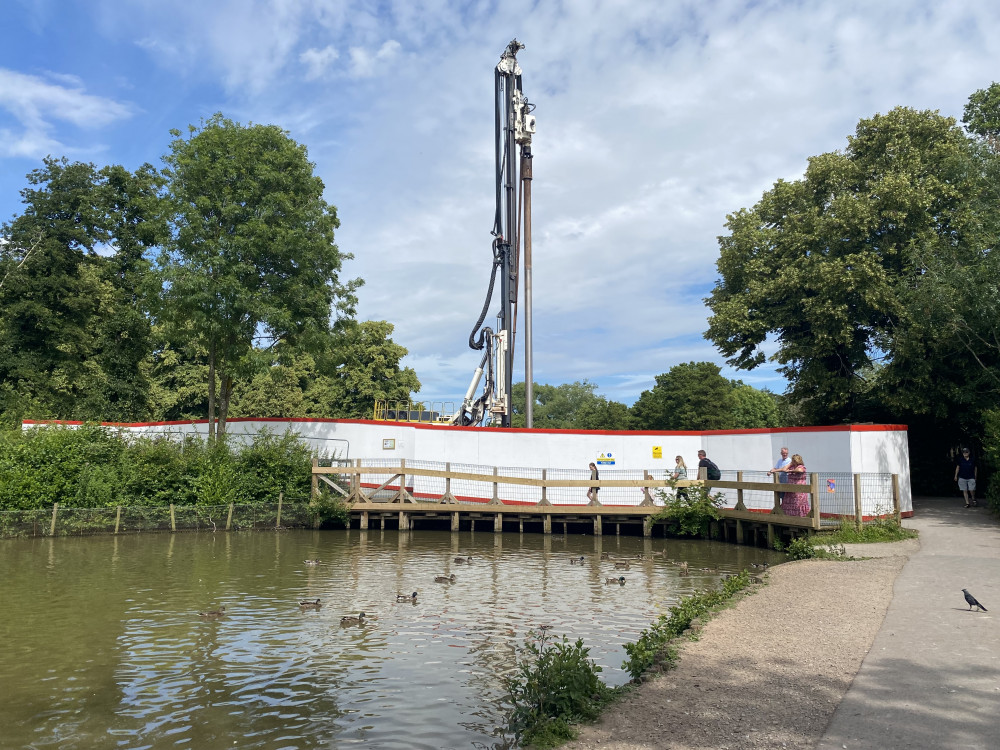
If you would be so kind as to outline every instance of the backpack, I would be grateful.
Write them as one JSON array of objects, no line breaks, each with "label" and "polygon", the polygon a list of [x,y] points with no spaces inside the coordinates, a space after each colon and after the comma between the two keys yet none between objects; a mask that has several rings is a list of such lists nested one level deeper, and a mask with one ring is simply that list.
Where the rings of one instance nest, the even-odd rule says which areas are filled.
[{"label": "backpack", "polygon": [[715,481],[721,479],[721,472],[718,466],[714,462],[709,459],[707,459],[706,475],[707,479]]}]

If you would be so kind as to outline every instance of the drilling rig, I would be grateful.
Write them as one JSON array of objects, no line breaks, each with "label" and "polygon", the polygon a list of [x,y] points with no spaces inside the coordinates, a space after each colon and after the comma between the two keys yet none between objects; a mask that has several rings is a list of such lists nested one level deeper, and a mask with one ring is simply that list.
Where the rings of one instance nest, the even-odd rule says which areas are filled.
[{"label": "drilling rig", "polygon": [[[525,350],[526,426],[532,427],[533,385],[531,299],[531,193],[532,163],[531,142],[535,129],[534,105],[529,102],[522,91],[522,72],[516,56],[525,46],[514,39],[506,47],[495,70],[495,121],[496,211],[492,232],[492,269],[484,307],[469,337],[469,348],[483,352],[482,360],[475,372],[460,409],[451,418],[450,423],[464,425],[491,424],[503,427],[511,427],[511,397],[519,282],[523,245]],[[484,325],[499,276],[500,305],[495,329]],[[483,393],[475,395],[485,374]]]}]

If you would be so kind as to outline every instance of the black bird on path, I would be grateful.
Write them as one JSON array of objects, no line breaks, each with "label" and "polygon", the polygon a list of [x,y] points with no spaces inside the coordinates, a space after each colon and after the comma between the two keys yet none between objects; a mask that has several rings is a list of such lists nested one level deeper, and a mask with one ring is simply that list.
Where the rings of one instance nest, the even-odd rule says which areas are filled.
[{"label": "black bird on path", "polygon": [[979,609],[977,611],[981,610],[984,611],[988,611],[984,606],[980,604],[976,598],[966,589],[962,589],[964,596],[965,600],[969,605],[969,609],[971,612],[973,605]]}]

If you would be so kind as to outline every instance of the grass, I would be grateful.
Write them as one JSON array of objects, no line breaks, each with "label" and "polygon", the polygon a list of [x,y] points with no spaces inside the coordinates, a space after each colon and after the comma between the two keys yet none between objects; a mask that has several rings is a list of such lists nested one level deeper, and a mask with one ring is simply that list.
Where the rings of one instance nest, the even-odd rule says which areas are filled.
[{"label": "grass", "polygon": [[842,520],[838,530],[831,532],[822,532],[814,537],[816,544],[825,545],[855,543],[877,543],[894,542],[918,537],[917,531],[898,526],[893,519],[879,519],[862,526],[860,530],[856,528],[852,521]]}]

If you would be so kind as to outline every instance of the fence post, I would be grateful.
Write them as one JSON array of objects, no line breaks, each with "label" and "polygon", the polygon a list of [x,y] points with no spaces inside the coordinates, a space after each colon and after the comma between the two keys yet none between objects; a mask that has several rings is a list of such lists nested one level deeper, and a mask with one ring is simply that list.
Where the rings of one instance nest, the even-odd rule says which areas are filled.
[{"label": "fence post", "polygon": [[279,499],[277,512],[276,523],[276,529],[280,529],[280,523],[282,511],[283,499],[283,491],[279,491]]},{"label": "fence post", "polygon": [[[498,495],[498,483],[494,481],[493,486],[493,496],[489,503],[494,505],[502,504],[500,499]],[[493,473],[494,477],[497,477],[499,475],[499,471],[498,467],[494,466]]]},{"label": "fence post", "polygon": [[174,532],[176,531],[175,508],[175,506],[172,502],[169,507],[170,507],[170,513],[171,531]]},{"label": "fence post", "polygon": [[853,473],[853,488],[855,515],[855,524],[856,528],[859,532],[863,525],[863,513],[861,495],[861,478],[860,473]]},{"label": "fence post", "polygon": [[51,522],[50,529],[50,537],[55,535],[56,524],[58,512],[59,503],[57,502],[53,504],[53,509]]},{"label": "fence post", "polygon": [[[643,506],[653,506],[654,502],[649,490],[649,486],[643,486],[643,499],[640,505]],[[643,479],[652,479],[652,474],[647,470],[643,470]]]},{"label": "fence post", "polygon": [[543,506],[547,506],[551,505],[550,501],[547,498],[547,486],[545,482],[547,478],[547,469],[542,469],[542,478],[543,482],[542,489],[542,496],[540,501],[537,505]]},{"label": "fence post", "polygon": [[451,462],[446,462],[445,467],[446,474],[448,474],[445,479],[445,492],[440,499],[440,503],[445,504],[458,503],[451,491],[451,479],[450,475],[451,467]]},{"label": "fence post", "polygon": [[229,504],[226,526],[225,530],[228,531],[230,530],[231,524],[234,508],[234,503]]},{"label": "fence post", "polygon": [[317,456],[313,456],[312,461],[311,488],[311,496],[314,501],[319,496],[319,481],[318,476],[315,472],[315,470],[318,466],[319,460]]},{"label": "fence post", "polygon": [[[747,510],[744,502],[742,486],[737,489],[737,502],[734,509],[740,511],[745,511]],[[743,483],[743,471],[737,471],[737,483]]]},{"label": "fence post", "polygon": [[[784,511],[781,507],[781,499],[783,493],[776,491],[774,493],[774,506],[771,511],[771,515],[784,515]],[[780,472],[774,472],[772,476],[775,484],[780,483]]]},{"label": "fence post", "polygon": [[119,533],[121,513],[121,505],[117,506],[115,527],[114,534],[118,534]]},{"label": "fence post", "polygon": [[893,472],[892,477],[892,494],[894,515],[897,526],[901,526],[901,507],[899,481],[899,475]]},{"label": "fence post", "polygon": [[821,527],[820,501],[818,478],[818,473],[812,472],[810,482],[810,493],[812,504],[811,513],[812,511],[812,526],[814,530],[819,530]]}]

